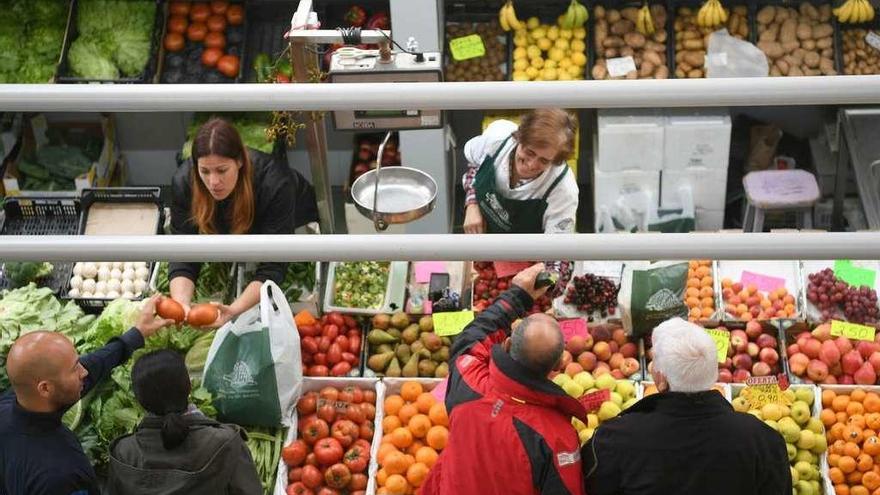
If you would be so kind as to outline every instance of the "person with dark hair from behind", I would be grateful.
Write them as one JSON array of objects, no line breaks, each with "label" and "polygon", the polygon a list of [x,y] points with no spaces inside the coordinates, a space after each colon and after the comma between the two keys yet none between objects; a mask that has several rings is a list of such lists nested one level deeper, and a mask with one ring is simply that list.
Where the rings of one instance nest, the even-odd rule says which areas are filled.
[{"label": "person with dark hair from behind", "polygon": [[148,413],[134,433],[115,439],[110,449],[109,491],[114,495],[160,494],[201,495],[228,494],[233,495],[258,495],[262,493],[262,485],[246,443],[246,433],[236,425],[222,424],[205,416],[189,402],[191,384],[183,357],[175,351],[160,350],[143,356],[134,364],[131,377],[134,396]]}]

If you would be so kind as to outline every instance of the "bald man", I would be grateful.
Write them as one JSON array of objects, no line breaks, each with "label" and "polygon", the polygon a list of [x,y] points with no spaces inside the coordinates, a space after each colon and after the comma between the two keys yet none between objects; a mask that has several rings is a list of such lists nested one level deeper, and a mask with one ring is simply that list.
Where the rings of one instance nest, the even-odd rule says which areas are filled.
[{"label": "bald man", "polygon": [[445,400],[450,417],[450,436],[446,447],[421,488],[422,495],[480,494],[485,495],[583,495],[579,441],[571,422],[572,416],[587,421],[585,408],[546,377],[560,362],[564,344],[563,337],[555,319],[543,314],[528,316],[511,332],[511,323],[524,315],[547,288],[535,289],[535,279],[545,266],[538,264],[516,275],[509,290],[501,294],[491,306],[479,314],[455,341],[452,351],[450,375]]},{"label": "bald man", "polygon": [[155,311],[158,296],[146,302],[135,326],[97,351],[79,357],[70,340],[61,334],[47,331],[34,332],[21,336],[13,345],[7,357],[6,370],[13,388],[0,397],[0,495],[99,495],[94,471],[75,436],[61,421],[63,414],[84,395],[110,375],[112,369],[128,360],[134,351],[144,346],[143,340],[174,321],[156,318]]}]

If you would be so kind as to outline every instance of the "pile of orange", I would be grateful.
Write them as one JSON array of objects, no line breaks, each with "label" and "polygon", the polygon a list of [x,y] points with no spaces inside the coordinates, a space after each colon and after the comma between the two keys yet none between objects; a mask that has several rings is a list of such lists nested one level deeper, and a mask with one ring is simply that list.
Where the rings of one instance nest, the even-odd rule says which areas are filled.
[{"label": "pile of orange", "polygon": [[836,495],[880,495],[880,428],[880,395],[858,388],[852,390],[848,395],[825,389],[821,392],[823,409],[820,418],[827,430],[829,474]]},{"label": "pile of orange", "polygon": [[687,284],[684,299],[689,311],[689,321],[695,321],[704,320],[712,317],[715,311],[714,290],[713,286],[714,282],[712,275],[712,260],[690,260],[689,265]]},{"label": "pile of orange", "polygon": [[380,468],[375,476],[378,486],[377,495],[413,495],[424,482],[446,444],[448,439],[448,418],[444,404],[423,388],[422,383],[410,381],[403,384],[399,395],[390,395],[384,399],[383,437],[376,459]]}]

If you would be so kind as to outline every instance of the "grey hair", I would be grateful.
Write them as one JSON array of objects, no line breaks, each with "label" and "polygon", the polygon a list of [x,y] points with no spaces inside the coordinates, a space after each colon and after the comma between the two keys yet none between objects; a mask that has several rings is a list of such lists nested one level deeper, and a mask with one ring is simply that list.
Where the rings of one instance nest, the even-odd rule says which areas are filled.
[{"label": "grey hair", "polygon": [[529,317],[525,317],[521,322],[513,331],[511,335],[510,357],[538,375],[544,376],[550,373],[556,366],[564,350],[564,341],[560,331],[554,346],[547,352],[537,352],[526,345],[526,333],[529,327],[537,322],[537,318]]},{"label": "grey hair", "polygon": [[666,376],[670,391],[691,393],[709,390],[717,379],[718,372],[716,348],[713,341],[702,327],[679,318],[673,318],[662,323],[655,328],[652,335],[652,344],[654,357],[653,362],[654,369]]}]

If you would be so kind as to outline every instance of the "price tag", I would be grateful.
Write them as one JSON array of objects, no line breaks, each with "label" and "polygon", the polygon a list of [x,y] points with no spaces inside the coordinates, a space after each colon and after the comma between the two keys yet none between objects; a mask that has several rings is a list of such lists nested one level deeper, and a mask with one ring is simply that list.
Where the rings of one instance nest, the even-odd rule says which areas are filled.
[{"label": "price tag", "polygon": [[445,402],[445,397],[448,385],[448,376],[435,386],[435,388],[431,390],[431,394],[441,403]]},{"label": "price tag", "polygon": [[624,77],[629,73],[637,70],[634,60],[632,56],[628,56],[624,57],[606,59],[606,64],[610,77]]},{"label": "price tag", "polygon": [[603,402],[610,400],[611,397],[609,389],[603,389],[598,391],[583,395],[578,400],[588,412],[590,412],[598,410]]},{"label": "price tag", "polygon": [[764,377],[751,377],[746,381],[747,387],[741,393],[749,403],[751,408],[757,409],[772,403],[785,404],[786,402],[779,385],[777,378],[774,376],[768,376]]},{"label": "price tag", "polygon": [[430,278],[433,273],[449,273],[444,262],[434,261],[425,261],[423,262],[416,262],[414,265],[415,277],[416,283],[422,284],[430,282]]},{"label": "price tag", "polygon": [[485,47],[479,34],[473,34],[471,35],[452,39],[449,43],[450,51],[453,59],[457,61],[461,61],[485,56]]},{"label": "price tag", "polygon": [[880,35],[873,31],[869,31],[865,38],[865,42],[876,50],[880,51]]},{"label": "price tag", "polygon": [[493,263],[497,278],[502,278],[516,274],[528,268],[534,264],[530,262],[515,262],[497,261]]},{"label": "price tag", "polygon": [[869,341],[873,342],[875,337],[875,328],[873,327],[847,322],[832,320],[830,334],[836,337],[843,336],[850,339]]},{"label": "price tag", "polygon": [[559,326],[566,343],[572,338],[576,336],[586,337],[588,335],[587,326],[587,321],[581,318],[572,319],[559,321]]},{"label": "price tag", "polygon": [[467,325],[475,318],[473,311],[465,310],[466,311],[433,313],[432,316],[435,334],[439,336],[449,336],[456,335],[462,332]]},{"label": "price tag", "polygon": [[833,271],[836,276],[852,286],[856,287],[867,286],[873,289],[875,284],[876,276],[876,271],[864,268],[853,265],[850,260],[835,260]]},{"label": "price tag", "polygon": [[770,292],[785,287],[786,280],[783,278],[764,275],[748,271],[743,271],[741,277],[741,282],[743,286],[754,285],[760,290],[766,292]]},{"label": "price tag", "polygon": [[726,360],[730,344],[730,336],[728,332],[722,330],[712,329],[707,329],[706,331],[715,343],[717,354],[717,359],[719,363],[723,363]]}]

